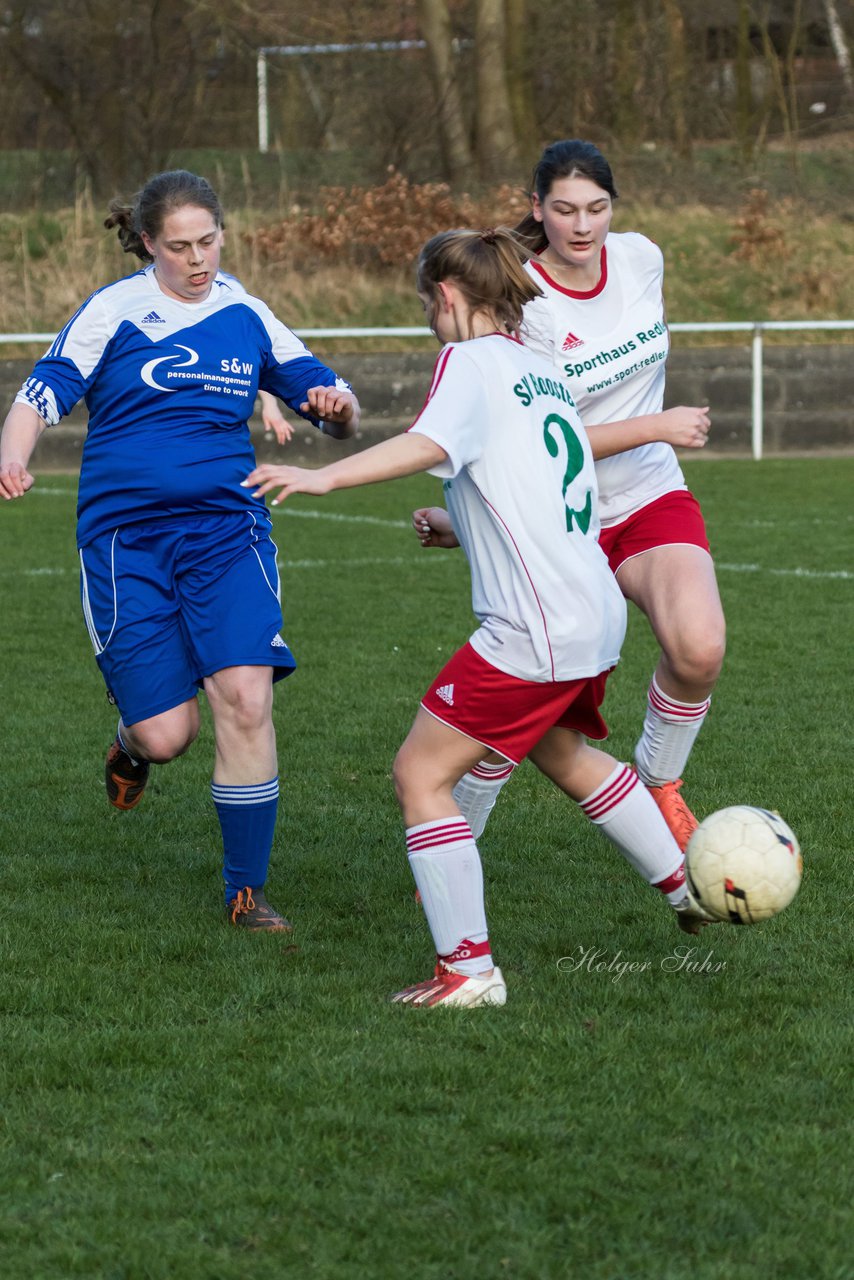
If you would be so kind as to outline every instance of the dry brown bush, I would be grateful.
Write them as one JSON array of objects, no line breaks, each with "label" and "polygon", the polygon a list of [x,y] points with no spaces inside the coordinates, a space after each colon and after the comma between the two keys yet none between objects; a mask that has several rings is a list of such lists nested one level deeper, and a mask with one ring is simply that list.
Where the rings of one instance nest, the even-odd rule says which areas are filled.
[{"label": "dry brown bush", "polygon": [[443,183],[416,184],[392,169],[382,187],[321,188],[318,193],[318,209],[312,210],[293,204],[285,218],[245,234],[246,242],[265,262],[309,265],[312,257],[317,261],[372,268],[398,268],[411,265],[424,242],[439,231],[457,227],[472,228],[517,223],[528,209],[528,200],[520,189],[505,185],[478,199],[454,193]]},{"label": "dry brown bush", "polygon": [[771,219],[769,211],[769,192],[760,188],[754,188],[749,191],[741,216],[735,222],[735,232],[731,240],[735,248],[735,257],[748,262],[754,262],[788,257],[791,251],[786,241],[784,229]]}]

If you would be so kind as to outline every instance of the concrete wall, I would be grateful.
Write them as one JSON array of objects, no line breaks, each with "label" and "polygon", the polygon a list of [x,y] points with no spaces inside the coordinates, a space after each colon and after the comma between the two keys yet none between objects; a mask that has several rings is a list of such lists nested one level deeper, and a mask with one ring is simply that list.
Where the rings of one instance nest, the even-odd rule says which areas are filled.
[{"label": "concrete wall", "polygon": [[[766,346],[764,358],[765,455],[854,451],[854,347],[841,344],[803,347]],[[363,407],[363,427],[358,439],[345,445],[329,441],[300,420],[294,442],[283,451],[264,435],[259,418],[252,421],[258,459],[316,463],[362,448],[408,426],[420,410],[428,388],[436,350],[428,347],[423,353],[400,354],[340,355],[329,362],[353,383]],[[751,443],[751,347],[674,349],[668,363],[667,404],[711,405],[713,426],[708,449],[717,454],[750,455]],[[42,436],[34,462],[35,470],[74,470],[79,463],[86,423],[85,407],[78,407],[72,416]],[[31,366],[21,360],[0,361],[0,405],[9,404]]]}]

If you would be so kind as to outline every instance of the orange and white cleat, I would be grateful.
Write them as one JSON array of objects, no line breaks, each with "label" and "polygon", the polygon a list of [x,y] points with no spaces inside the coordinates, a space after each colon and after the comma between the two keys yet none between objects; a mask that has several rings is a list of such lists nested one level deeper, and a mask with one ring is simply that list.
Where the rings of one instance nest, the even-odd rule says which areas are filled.
[{"label": "orange and white cleat", "polygon": [[679,792],[683,784],[682,778],[657,786],[648,786],[648,790],[658,807],[680,850],[684,853],[691,836],[698,825],[698,821]]},{"label": "orange and white cleat", "polygon": [[506,986],[500,969],[496,966],[489,977],[466,975],[444,962],[438,961],[433,978],[401,990],[390,997],[390,1002],[429,1007],[440,1005],[456,1007],[472,1007],[484,1005],[504,1006],[506,999]]},{"label": "orange and white cleat", "polygon": [[226,908],[227,919],[231,924],[249,931],[268,932],[292,932],[292,925],[271,906],[261,890],[248,887],[238,890],[234,899],[227,903]]},{"label": "orange and white cleat", "polygon": [[134,808],[141,799],[149,778],[150,767],[148,761],[134,761],[116,739],[110,747],[105,760],[105,781],[108,799],[114,807],[126,811]]}]

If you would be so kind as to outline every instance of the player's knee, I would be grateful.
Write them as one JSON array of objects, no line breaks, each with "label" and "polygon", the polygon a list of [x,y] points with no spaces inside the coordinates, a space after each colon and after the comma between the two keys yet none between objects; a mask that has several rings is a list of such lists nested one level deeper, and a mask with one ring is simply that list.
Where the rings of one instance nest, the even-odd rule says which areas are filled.
[{"label": "player's knee", "polygon": [[198,733],[198,725],[185,722],[166,726],[134,727],[133,736],[133,744],[135,752],[148,761],[159,764],[166,763],[185,753],[195,739]]},{"label": "player's knee", "polygon": [[690,642],[683,645],[676,654],[670,656],[675,676],[684,683],[702,685],[715,683],[720,673],[725,655],[725,633],[722,626],[719,631],[707,632],[692,638]]},{"label": "player's knee", "polygon": [[207,692],[215,718],[226,718],[239,732],[254,732],[268,722],[272,713],[272,685],[270,679],[260,681],[251,669],[245,676],[230,678],[227,684],[216,684]]},{"label": "player's knee", "polygon": [[402,812],[406,815],[418,810],[426,803],[430,802],[441,788],[441,781],[434,776],[430,760],[424,758],[423,754],[410,748],[405,742],[396,756],[392,770],[392,775],[396,796]]}]

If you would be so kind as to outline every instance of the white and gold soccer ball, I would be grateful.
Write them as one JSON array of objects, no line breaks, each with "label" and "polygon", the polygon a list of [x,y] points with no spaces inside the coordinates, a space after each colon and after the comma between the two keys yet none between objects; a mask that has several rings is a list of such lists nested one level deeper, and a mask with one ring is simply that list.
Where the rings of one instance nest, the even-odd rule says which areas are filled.
[{"label": "white and gold soccer ball", "polygon": [[757,807],[741,805],[722,809],[705,818],[692,834],[686,852],[686,874],[690,891],[707,913],[715,919],[738,924],[752,924],[778,914],[792,901],[800,885],[802,873],[802,858],[797,838],[778,813]]}]

